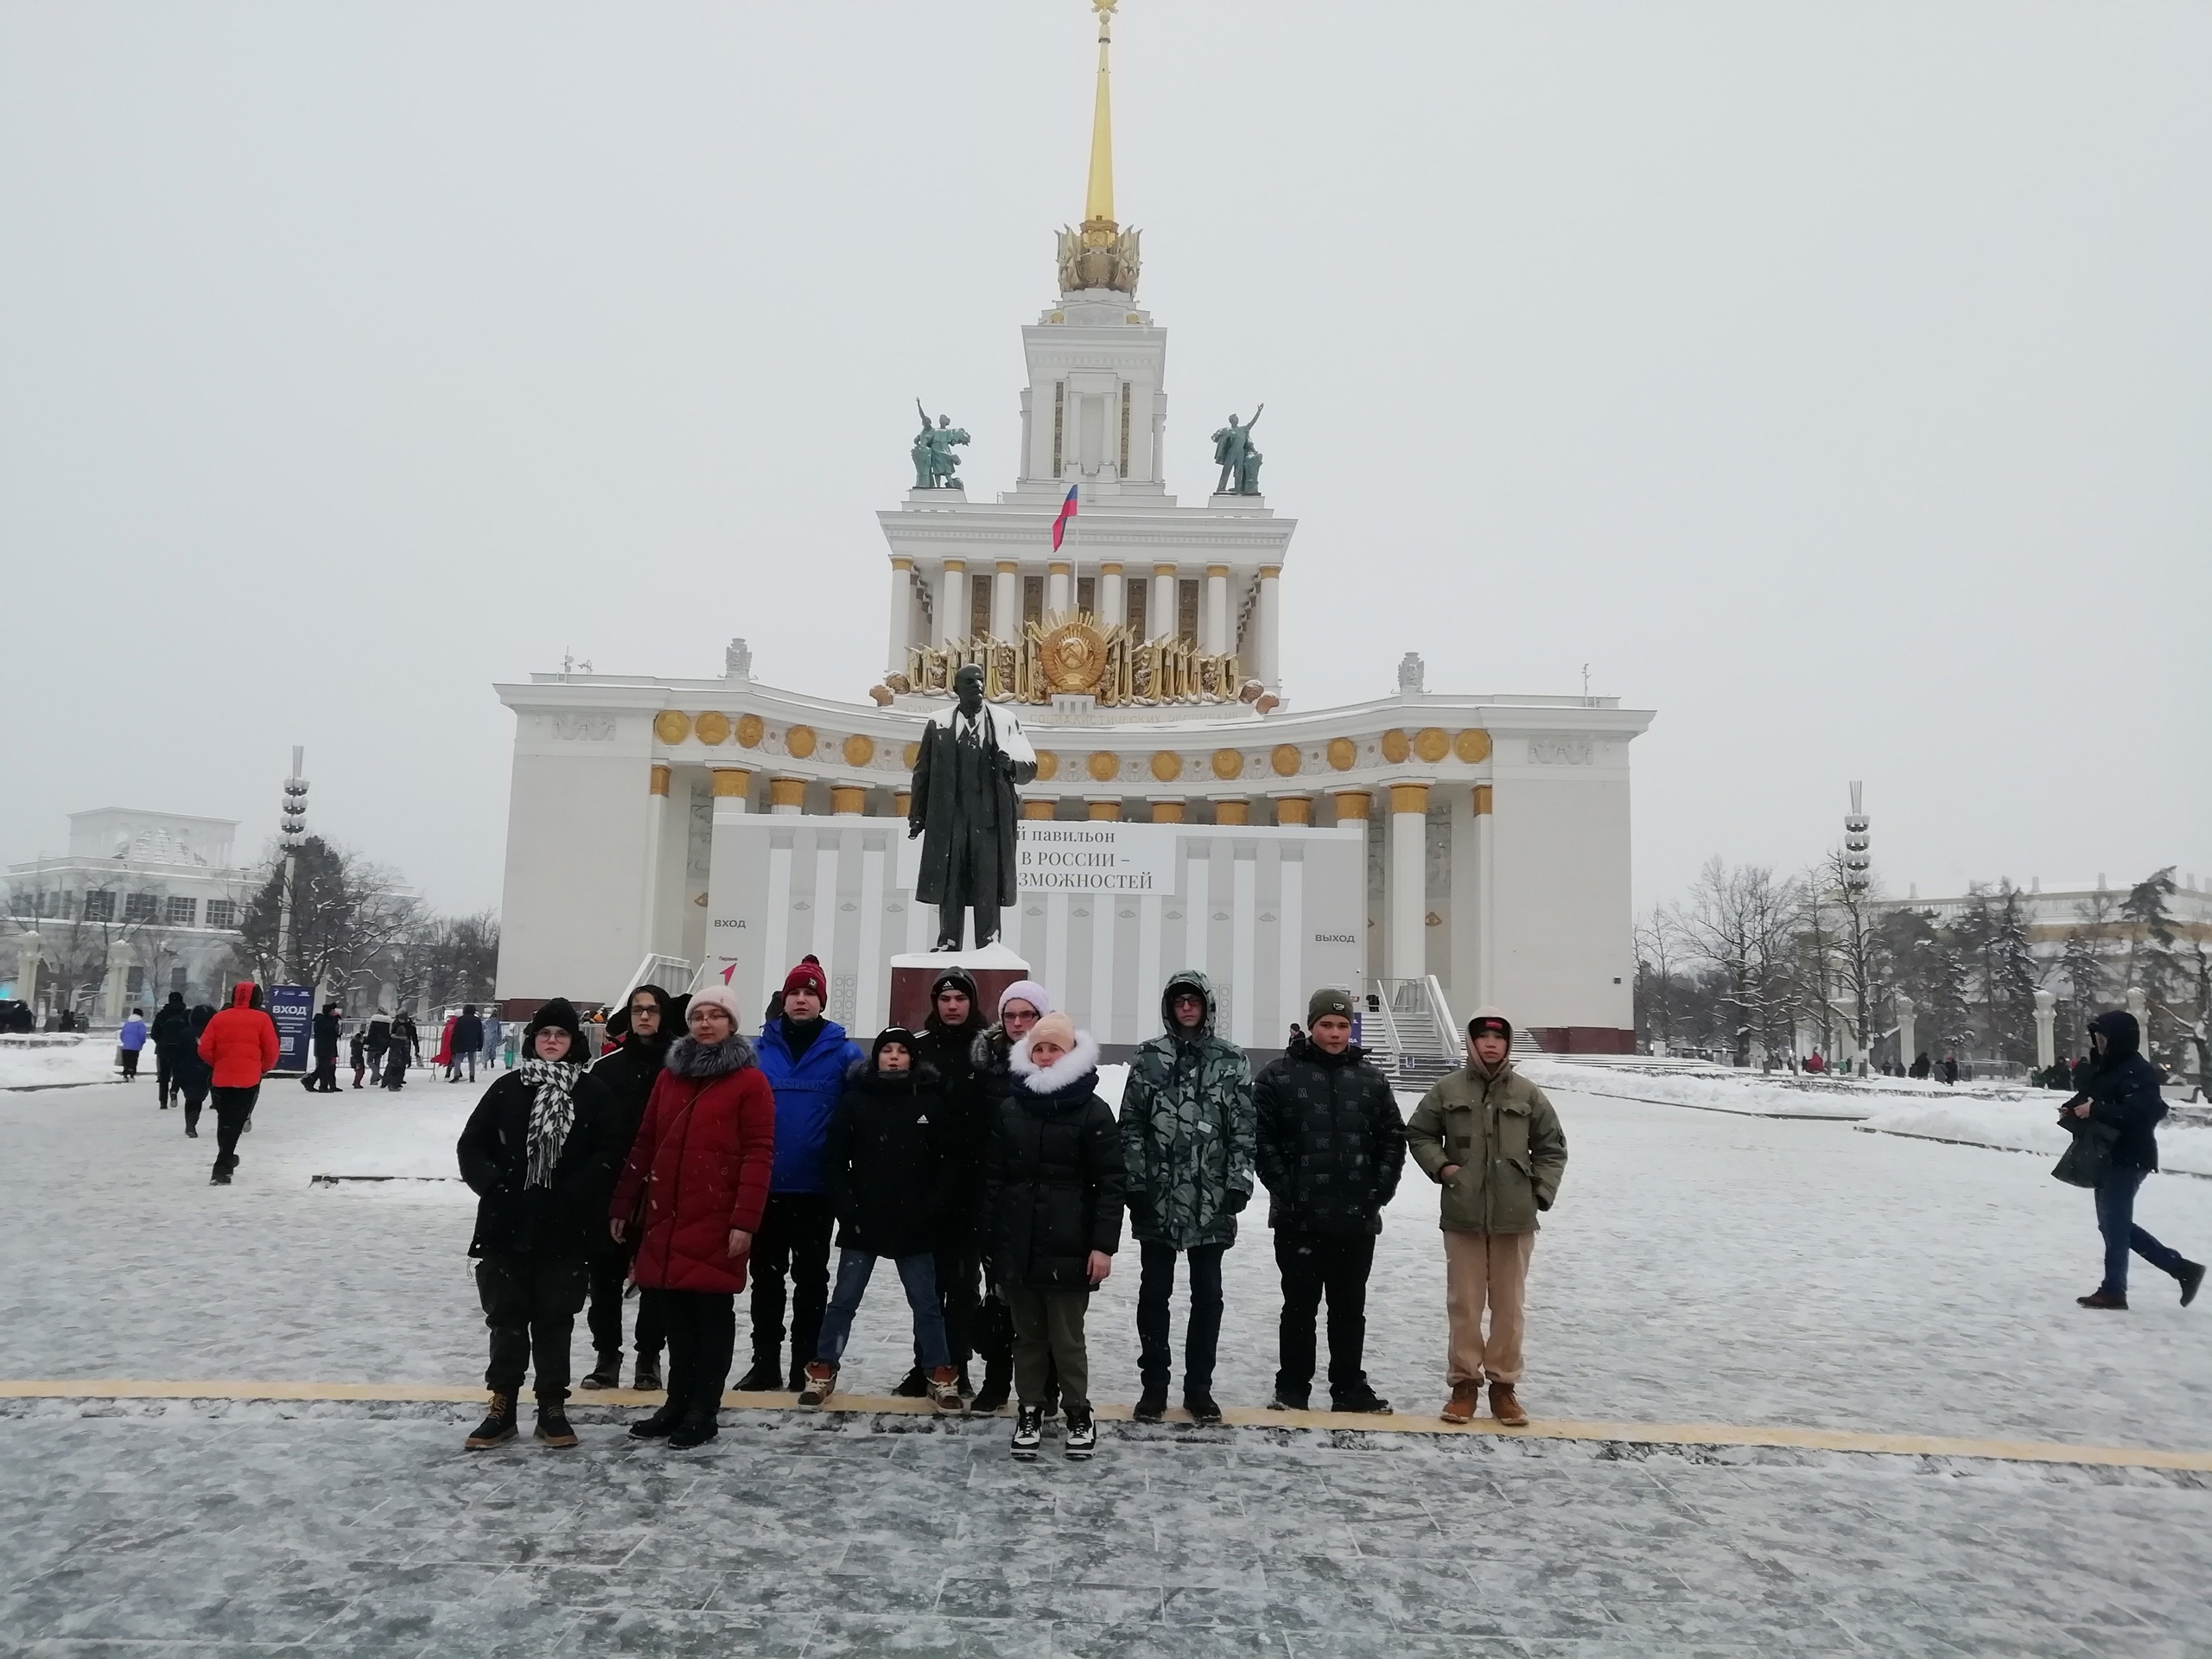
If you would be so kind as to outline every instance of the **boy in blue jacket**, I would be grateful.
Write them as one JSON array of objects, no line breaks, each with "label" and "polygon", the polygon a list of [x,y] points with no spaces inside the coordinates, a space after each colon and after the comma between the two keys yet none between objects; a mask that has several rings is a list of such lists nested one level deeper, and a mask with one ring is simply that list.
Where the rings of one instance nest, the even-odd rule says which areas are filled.
[{"label": "boy in blue jacket", "polygon": [[[755,1047],[757,1063],[775,1095],[775,1141],[769,1200],[750,1255],[753,1365],[735,1386],[741,1390],[799,1392],[805,1385],[804,1365],[815,1357],[828,1299],[828,1264],[835,1218],[822,1166],[825,1135],[842,1097],[848,1070],[866,1058],[841,1026],[823,1017],[828,983],[819,963],[810,955],[791,969],[784,984],[779,1015],[766,1021]],[[789,1362],[783,1360],[787,1277],[791,1281]]]}]

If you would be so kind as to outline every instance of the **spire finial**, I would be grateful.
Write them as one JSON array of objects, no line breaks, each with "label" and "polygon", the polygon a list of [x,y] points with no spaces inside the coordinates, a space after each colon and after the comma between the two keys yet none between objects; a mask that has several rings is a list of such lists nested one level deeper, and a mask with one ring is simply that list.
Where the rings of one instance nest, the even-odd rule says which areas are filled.
[{"label": "spire finial", "polygon": [[1109,57],[1111,18],[1116,9],[1117,0],[1091,0],[1098,19],[1098,60],[1085,213],[1085,222],[1111,224],[1115,219],[1112,160]]}]

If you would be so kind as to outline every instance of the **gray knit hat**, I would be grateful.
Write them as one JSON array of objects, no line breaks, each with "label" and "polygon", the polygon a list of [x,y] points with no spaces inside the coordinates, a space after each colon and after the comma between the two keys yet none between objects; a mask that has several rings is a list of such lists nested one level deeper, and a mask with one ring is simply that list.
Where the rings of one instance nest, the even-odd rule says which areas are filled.
[{"label": "gray knit hat", "polygon": [[1309,1030],[1319,1019],[1326,1015],[1337,1015],[1351,1020],[1354,1018],[1354,1004],[1349,993],[1338,988],[1325,987],[1314,992],[1309,1001],[1307,1024]]}]

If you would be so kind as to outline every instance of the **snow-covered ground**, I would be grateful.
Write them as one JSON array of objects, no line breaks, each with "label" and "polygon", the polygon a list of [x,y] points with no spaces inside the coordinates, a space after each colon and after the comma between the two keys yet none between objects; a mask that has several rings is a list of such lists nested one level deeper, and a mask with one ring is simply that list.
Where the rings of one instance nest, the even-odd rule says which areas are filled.
[{"label": "snow-covered ground", "polygon": [[[43,1089],[106,1081],[118,1076],[119,1069],[115,1045],[105,1036],[37,1035],[0,1037],[0,1090]],[[150,1073],[152,1064],[150,1051],[145,1058],[145,1067]]]}]

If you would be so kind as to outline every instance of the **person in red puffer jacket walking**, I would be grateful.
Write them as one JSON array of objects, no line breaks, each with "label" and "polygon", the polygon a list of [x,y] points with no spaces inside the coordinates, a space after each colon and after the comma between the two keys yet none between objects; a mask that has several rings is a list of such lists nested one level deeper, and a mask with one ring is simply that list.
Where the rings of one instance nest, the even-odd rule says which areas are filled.
[{"label": "person in red puffer jacket walking", "polygon": [[767,1202],[774,1148],[775,1107],[772,1090],[755,1063],[752,1046],[736,1031],[737,1001],[726,987],[712,985],[694,995],[686,1014],[688,1035],[671,1045],[612,1198],[610,1231],[619,1243],[633,1226],[641,1233],[632,1274],[645,1296],[653,1299],[669,1346],[667,1399],[661,1409],[630,1430],[637,1439],[666,1437],[672,1447],[696,1446],[716,1436],[718,1409],[734,1352],[734,1294],[746,1287],[747,1260]]},{"label": "person in red puffer jacket walking", "polygon": [[211,1068],[213,1098],[218,1121],[218,1153],[211,1176],[211,1185],[229,1185],[238,1161],[235,1147],[252,1113],[261,1082],[280,1057],[279,1039],[271,1019],[263,1008],[261,991],[252,982],[240,982],[234,988],[230,1007],[214,1015],[201,1035],[197,1047],[200,1059]]}]

